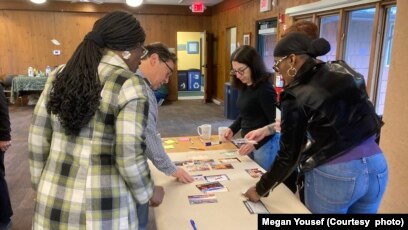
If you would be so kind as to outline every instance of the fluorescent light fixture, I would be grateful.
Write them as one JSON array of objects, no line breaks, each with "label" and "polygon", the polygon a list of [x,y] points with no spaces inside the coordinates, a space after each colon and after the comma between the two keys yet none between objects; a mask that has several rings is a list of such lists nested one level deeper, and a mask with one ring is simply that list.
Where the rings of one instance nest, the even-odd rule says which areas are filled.
[{"label": "fluorescent light fixture", "polygon": [[143,0],[126,0],[127,5],[132,7],[136,7],[140,6],[143,2]]},{"label": "fluorescent light fixture", "polygon": [[56,39],[52,39],[51,41],[54,45],[58,46],[61,45],[59,41]]},{"label": "fluorescent light fixture", "polygon": [[46,0],[32,0],[30,1],[37,4],[41,4],[46,2]]}]

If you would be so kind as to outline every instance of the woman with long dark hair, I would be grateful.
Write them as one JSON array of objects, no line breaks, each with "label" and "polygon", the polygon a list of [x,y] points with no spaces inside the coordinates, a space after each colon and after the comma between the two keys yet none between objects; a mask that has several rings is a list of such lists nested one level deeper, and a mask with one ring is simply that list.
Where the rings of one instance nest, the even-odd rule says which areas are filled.
[{"label": "woman with long dark hair", "polygon": [[91,32],[86,35],[66,65],[58,67],[51,75],[35,109],[29,133],[29,150],[31,178],[36,194],[35,213],[33,221],[33,229],[138,229],[137,204],[144,204],[150,201],[151,205],[160,205],[164,194],[162,188],[153,186],[145,154],[145,129],[148,109],[147,92],[142,78],[135,75],[142,56],[146,54],[144,47],[145,33],[137,19],[129,13],[117,11],[108,14],[95,22]]},{"label": "woman with long dark hair", "polygon": [[[245,45],[235,50],[231,56],[231,79],[233,87],[238,88],[239,92],[236,104],[240,111],[238,118],[233,122],[225,132],[224,135],[227,140],[232,140],[232,137],[240,131],[242,137],[251,131],[262,127],[268,124],[275,122],[276,110],[276,92],[272,84],[272,74],[268,73],[261,57],[253,47]],[[249,156],[262,167],[266,170],[269,168],[275,158],[279,145],[279,134],[265,137],[256,144],[251,143],[247,143],[239,147],[239,154]]]}]

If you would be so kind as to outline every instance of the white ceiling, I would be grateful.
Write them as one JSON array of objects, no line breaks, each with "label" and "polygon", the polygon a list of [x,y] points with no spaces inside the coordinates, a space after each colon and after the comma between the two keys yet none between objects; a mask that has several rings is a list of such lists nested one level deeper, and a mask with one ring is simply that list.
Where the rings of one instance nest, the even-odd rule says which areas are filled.
[{"label": "white ceiling", "polygon": [[[191,5],[195,2],[200,2],[204,3],[205,6],[212,6],[217,4],[223,1],[224,0],[143,0],[143,4],[147,4],[166,5]],[[127,1],[125,0],[96,0],[96,2],[111,3],[124,3]],[[80,2],[80,0],[51,0],[54,1],[63,1],[76,2]],[[92,0],[88,1],[92,2]]]}]

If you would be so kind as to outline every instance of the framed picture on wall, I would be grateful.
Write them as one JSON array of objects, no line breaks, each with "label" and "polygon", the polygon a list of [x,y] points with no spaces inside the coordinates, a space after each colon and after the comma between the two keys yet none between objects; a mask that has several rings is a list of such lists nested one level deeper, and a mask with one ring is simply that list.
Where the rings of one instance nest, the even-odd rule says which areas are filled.
[{"label": "framed picture on wall", "polygon": [[191,42],[187,42],[187,53],[190,54],[198,54],[199,52],[199,42],[195,41],[189,41]]},{"label": "framed picture on wall", "polygon": [[250,45],[250,33],[244,33],[243,38],[243,45]]}]

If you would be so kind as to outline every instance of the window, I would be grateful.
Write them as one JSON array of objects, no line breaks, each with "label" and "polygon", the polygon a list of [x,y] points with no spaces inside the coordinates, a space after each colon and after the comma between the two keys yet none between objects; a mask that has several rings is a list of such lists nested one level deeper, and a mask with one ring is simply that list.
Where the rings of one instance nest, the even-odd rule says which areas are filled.
[{"label": "window", "polygon": [[261,56],[268,71],[270,72],[274,72],[273,69],[274,62],[273,51],[277,43],[277,36],[276,32],[277,24],[277,20],[275,19],[272,19],[264,21],[258,22],[258,26],[257,31],[258,29],[257,38],[257,50]]},{"label": "window", "polygon": [[337,41],[339,22],[339,15],[331,15],[329,16],[324,16],[320,18],[320,37],[324,38],[329,41],[331,48],[330,52],[324,56],[318,58],[324,61],[336,60],[337,45]]},{"label": "window", "polygon": [[391,61],[391,56],[395,19],[397,7],[394,1],[381,1],[369,5],[361,6],[357,4],[353,6],[323,11],[296,16],[295,21],[301,19],[310,18],[317,19],[320,27],[320,36],[328,40],[331,46],[331,51],[326,55],[318,58],[324,61],[342,59],[346,61],[350,66],[363,75],[367,84],[367,91],[370,98],[375,106],[376,111],[379,115],[383,115],[385,102],[389,68]]},{"label": "window", "polygon": [[396,12],[396,6],[389,7],[386,12],[385,25],[383,44],[382,48],[379,74],[377,91],[376,100],[376,113],[383,116],[386,93],[388,77],[390,61],[392,44],[393,38],[394,27]]},{"label": "window", "polygon": [[372,37],[373,26],[374,24],[375,8],[368,9],[364,9],[349,12],[349,17],[347,23],[347,30],[345,34],[346,43],[345,44],[345,49],[344,60],[353,68],[358,72],[364,75],[365,81],[367,82],[369,66]]}]

